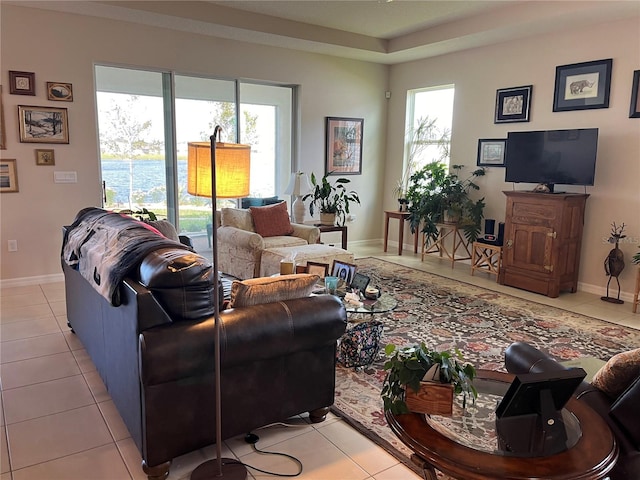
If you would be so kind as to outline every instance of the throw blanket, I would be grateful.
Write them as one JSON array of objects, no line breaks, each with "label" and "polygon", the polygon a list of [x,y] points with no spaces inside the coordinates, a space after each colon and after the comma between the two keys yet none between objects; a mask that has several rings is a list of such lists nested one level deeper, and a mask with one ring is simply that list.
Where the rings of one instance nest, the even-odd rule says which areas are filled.
[{"label": "throw blanket", "polygon": [[120,305],[119,285],[125,276],[151,251],[166,247],[179,248],[190,250],[190,248],[178,242],[166,238],[151,226],[127,216],[91,207],[80,211],[72,225],[67,228],[62,247],[62,260],[75,269],[105,298],[114,306]]}]

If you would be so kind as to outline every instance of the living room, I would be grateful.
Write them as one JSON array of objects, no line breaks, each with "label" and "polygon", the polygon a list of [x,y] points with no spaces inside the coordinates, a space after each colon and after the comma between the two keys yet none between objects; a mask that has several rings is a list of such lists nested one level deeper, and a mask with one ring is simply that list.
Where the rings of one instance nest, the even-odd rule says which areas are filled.
[{"label": "living room", "polygon": [[[595,185],[586,189],[590,195],[586,210],[579,284],[582,293],[603,294],[607,280],[602,263],[611,247],[607,240],[612,222],[625,222],[627,237],[619,246],[629,260],[640,244],[640,199],[636,183],[640,175],[639,120],[628,118],[633,72],[640,68],[639,12],[608,17],[607,2],[599,3],[601,18],[579,26],[550,27],[574,15],[551,4],[534,8],[547,15],[549,29],[497,44],[478,38],[475,48],[399,63],[373,62],[220,38],[151,25],[83,15],[79,6],[69,13],[12,2],[1,3],[1,49],[3,85],[8,79],[8,70],[36,72],[37,94],[33,97],[11,95],[3,88],[3,103],[7,140],[3,158],[17,158],[20,192],[2,195],[1,271],[0,281],[3,288],[60,281],[60,226],[68,224],[82,207],[101,204],[100,171],[96,132],[93,69],[94,63],[168,69],[215,77],[256,79],[277,83],[301,85],[298,169],[319,174],[324,172],[324,123],[327,116],[365,118],[362,175],[351,176],[352,186],[361,195],[362,205],[355,208],[356,221],[349,223],[349,241],[363,253],[381,250],[384,210],[397,208],[391,192],[402,171],[407,89],[456,84],[452,146],[452,161],[475,167],[479,138],[504,138],[512,130],[596,127],[601,129]],[[49,105],[43,93],[45,82],[52,80],[73,83],[74,101],[68,104],[70,144],[56,146],[56,168],[35,165],[32,145],[18,142],[17,105]],[[606,109],[566,112],[552,112],[556,66],[613,58],[610,106]],[[533,84],[531,122],[512,125],[494,125],[496,89]],[[515,187],[504,181],[504,168],[488,168],[480,188],[487,202],[486,218],[505,219],[505,191]],[[631,300],[636,270],[628,263],[620,278],[623,299]],[[54,184],[53,171],[77,172],[77,184]],[[521,22],[512,28],[527,31],[530,9],[509,12]],[[18,240],[18,252],[6,252],[7,240]],[[52,292],[53,306],[60,305],[60,291]],[[506,20],[498,15],[490,21],[483,17],[488,23],[500,23]],[[567,187],[569,191],[583,192],[583,188]]]}]

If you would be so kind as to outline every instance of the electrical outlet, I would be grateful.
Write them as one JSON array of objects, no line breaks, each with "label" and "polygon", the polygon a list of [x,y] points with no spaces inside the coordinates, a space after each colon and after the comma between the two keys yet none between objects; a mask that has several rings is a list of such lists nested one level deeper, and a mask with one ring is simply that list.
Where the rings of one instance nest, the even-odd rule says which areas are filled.
[{"label": "electrical outlet", "polygon": [[18,251],[18,249],[17,240],[8,240],[8,251],[10,252],[14,252]]}]

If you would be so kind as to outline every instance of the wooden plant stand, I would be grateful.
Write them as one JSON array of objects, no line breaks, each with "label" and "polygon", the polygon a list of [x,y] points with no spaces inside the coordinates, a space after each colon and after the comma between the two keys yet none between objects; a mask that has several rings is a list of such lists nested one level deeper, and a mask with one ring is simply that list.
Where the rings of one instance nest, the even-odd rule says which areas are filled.
[{"label": "wooden plant stand", "polygon": [[496,281],[498,281],[502,256],[502,246],[493,245],[480,242],[474,242],[472,248],[472,252],[471,275],[473,276],[476,270],[483,271],[496,276]]}]

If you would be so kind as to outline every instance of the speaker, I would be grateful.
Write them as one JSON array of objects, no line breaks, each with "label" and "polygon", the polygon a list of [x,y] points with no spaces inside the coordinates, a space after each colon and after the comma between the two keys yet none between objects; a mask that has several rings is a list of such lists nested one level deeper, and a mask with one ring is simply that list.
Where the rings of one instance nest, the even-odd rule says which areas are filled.
[{"label": "speaker", "polygon": [[493,235],[495,231],[495,220],[493,219],[485,219],[484,232],[489,235]]},{"label": "speaker", "polygon": [[504,239],[505,222],[500,222],[498,225],[498,234],[496,242],[496,245],[501,246],[503,245]]}]

